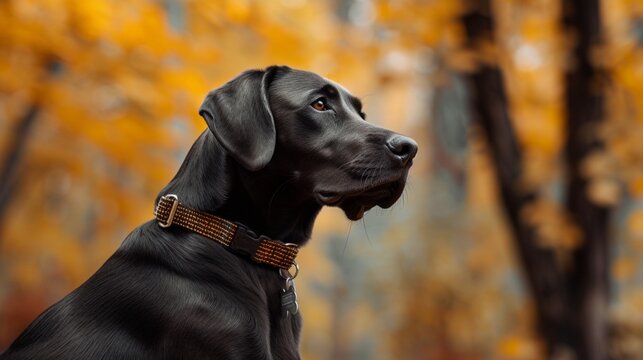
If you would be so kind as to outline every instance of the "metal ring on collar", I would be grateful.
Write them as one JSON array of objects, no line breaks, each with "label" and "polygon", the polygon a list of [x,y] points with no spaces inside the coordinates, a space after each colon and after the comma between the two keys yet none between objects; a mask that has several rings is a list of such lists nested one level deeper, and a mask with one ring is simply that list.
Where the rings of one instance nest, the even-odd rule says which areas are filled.
[{"label": "metal ring on collar", "polygon": [[299,272],[299,267],[296,261],[294,261],[293,264],[295,270],[294,274],[291,273],[289,269],[288,270],[280,268],[279,271],[281,277],[287,280],[296,278]]}]

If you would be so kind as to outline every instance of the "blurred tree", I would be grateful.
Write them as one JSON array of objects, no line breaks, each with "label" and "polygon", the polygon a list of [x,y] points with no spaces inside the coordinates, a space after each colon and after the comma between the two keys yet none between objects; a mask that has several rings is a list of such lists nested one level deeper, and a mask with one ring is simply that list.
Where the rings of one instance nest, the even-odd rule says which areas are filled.
[{"label": "blurred tree", "polygon": [[[437,88],[436,105],[438,110],[446,106],[441,94],[441,87],[453,87],[456,82],[449,73],[453,68],[468,74],[471,92],[471,109],[477,113],[476,123],[488,142],[487,150],[494,161],[500,196],[534,300],[540,330],[553,357],[573,354],[580,358],[605,358],[608,345],[608,280],[612,271],[616,281],[634,286],[641,273],[622,249],[641,249],[639,231],[641,185],[641,152],[634,139],[641,136],[640,85],[640,21],[643,5],[636,1],[610,2],[602,9],[599,1],[578,3],[545,0],[516,2],[464,1],[462,10],[453,2],[446,4],[440,1],[395,3],[382,1],[380,19],[399,38],[418,44],[416,48],[401,40],[412,52],[422,48],[430,63],[439,69],[430,75]],[[622,236],[610,229],[611,208],[616,204],[628,218],[630,245],[609,244],[608,239]],[[621,315],[640,312],[640,291],[627,291],[628,295],[611,304],[620,309]],[[444,156],[439,144],[445,136],[436,136],[431,145],[438,163]],[[609,15],[609,42],[603,41],[601,14]],[[463,36],[459,37],[459,28],[448,21],[461,15]],[[620,203],[623,184],[634,199]],[[477,184],[480,172],[465,174],[466,181]],[[634,328],[632,317],[618,329]],[[619,253],[612,268],[610,253],[616,249]],[[426,23],[418,24],[412,20],[423,13]],[[425,271],[416,281],[432,281]],[[431,14],[441,13],[438,20],[425,13],[424,8]],[[610,97],[603,95],[609,89]],[[607,83],[606,74],[612,75]]]},{"label": "blurred tree", "polygon": [[592,53],[603,45],[601,13],[601,2],[597,0],[564,0],[563,29],[574,36],[569,67],[565,75],[566,128],[567,132],[565,151],[568,170],[567,208],[573,220],[581,230],[579,246],[571,253],[572,267],[568,269],[567,288],[568,293],[567,314],[573,327],[570,338],[576,357],[591,360],[608,359],[608,305],[610,249],[610,230],[611,208],[619,200],[614,190],[616,186],[612,180],[587,174],[583,167],[592,157],[601,156],[606,150],[599,130],[605,118],[604,103],[604,94],[607,81],[605,72],[596,66]]},{"label": "blurred tree", "polygon": [[[598,136],[599,122],[603,119],[601,87],[604,83],[591,61],[590,52],[600,45],[600,15],[598,1],[565,1],[561,4],[565,10],[564,22],[566,31],[574,34],[575,43],[566,79],[567,131],[566,147],[568,174],[568,210],[572,221],[580,229],[581,237],[577,246],[572,248],[566,263],[562,262],[555,250],[539,241],[542,237],[537,226],[530,222],[528,214],[539,199],[538,189],[528,186],[525,181],[524,158],[511,119],[502,73],[489,50],[495,47],[494,18],[489,0],[469,2],[469,11],[463,18],[469,48],[479,56],[478,67],[469,75],[472,88],[472,107],[477,113],[478,122],[486,136],[493,159],[507,217],[512,228],[521,260],[536,303],[540,333],[545,340],[550,358],[607,359],[608,228],[610,200],[605,204],[600,197],[591,199],[590,179],[582,172],[582,165],[589,156],[602,149]],[[612,184],[607,183],[607,189],[596,190],[604,194]]]},{"label": "blurred tree", "polygon": [[522,152],[515,134],[509,112],[508,103],[501,70],[489,53],[494,43],[494,23],[491,5],[489,0],[469,2],[469,12],[462,17],[467,36],[467,44],[471,51],[479,54],[480,60],[477,67],[469,76],[472,92],[472,100],[471,105],[478,123],[485,134],[494,163],[499,188],[506,215],[513,232],[517,250],[524,267],[529,285],[534,295],[539,324],[542,333],[550,347],[555,347],[558,341],[557,336],[560,332],[565,333],[566,322],[564,318],[564,281],[556,260],[556,255],[552,249],[539,246],[536,232],[531,225],[524,222],[520,217],[525,208],[536,201],[536,193],[519,185],[523,175]]}]

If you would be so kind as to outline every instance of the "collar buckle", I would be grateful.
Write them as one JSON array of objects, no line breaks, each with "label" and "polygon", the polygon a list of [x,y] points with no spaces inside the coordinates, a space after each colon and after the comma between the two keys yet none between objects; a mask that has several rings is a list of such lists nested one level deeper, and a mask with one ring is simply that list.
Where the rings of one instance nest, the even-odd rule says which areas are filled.
[{"label": "collar buckle", "polygon": [[[171,226],[179,204],[178,196],[174,194],[169,194],[161,197],[158,204],[155,212],[158,220],[159,226],[164,227],[162,228],[167,228]],[[162,203],[165,201],[171,201],[172,203],[167,219],[164,223],[159,217],[162,212]]]},{"label": "collar buckle", "polygon": [[271,239],[263,235],[258,235],[253,231],[248,228],[244,225],[239,223],[235,223],[237,226],[237,230],[234,237],[230,243],[229,249],[233,251],[249,257],[254,258],[257,251],[262,241]]}]

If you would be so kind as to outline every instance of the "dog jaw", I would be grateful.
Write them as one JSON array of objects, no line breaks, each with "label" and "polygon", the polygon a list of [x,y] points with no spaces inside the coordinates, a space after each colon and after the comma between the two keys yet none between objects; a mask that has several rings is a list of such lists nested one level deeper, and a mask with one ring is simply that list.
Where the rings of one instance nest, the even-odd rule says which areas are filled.
[{"label": "dog jaw", "polygon": [[322,205],[341,208],[348,219],[353,221],[360,220],[368,210],[376,206],[385,209],[391,207],[399,198],[403,192],[406,181],[406,172],[401,178],[391,181],[387,181],[382,184],[355,191],[338,192],[328,191],[315,191],[315,199]]}]

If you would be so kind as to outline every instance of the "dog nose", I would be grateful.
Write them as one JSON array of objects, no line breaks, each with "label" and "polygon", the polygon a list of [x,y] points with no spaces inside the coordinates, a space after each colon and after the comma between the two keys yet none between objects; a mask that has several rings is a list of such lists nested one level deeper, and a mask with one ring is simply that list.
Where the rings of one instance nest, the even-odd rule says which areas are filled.
[{"label": "dog nose", "polygon": [[405,136],[400,135],[396,134],[387,140],[386,145],[389,150],[399,159],[401,160],[403,166],[406,166],[410,160],[414,158],[417,152],[417,143],[412,139]]}]

